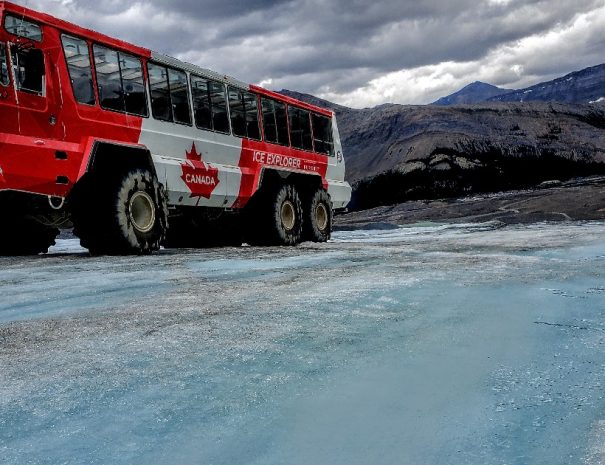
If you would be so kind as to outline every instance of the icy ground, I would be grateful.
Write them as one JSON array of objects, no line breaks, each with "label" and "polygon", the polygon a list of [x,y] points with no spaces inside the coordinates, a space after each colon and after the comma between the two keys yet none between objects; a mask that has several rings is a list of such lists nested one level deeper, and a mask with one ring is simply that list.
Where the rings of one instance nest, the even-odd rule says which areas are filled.
[{"label": "icy ground", "polygon": [[0,464],[138,464],[303,465],[540,464],[605,464],[605,224],[592,222],[500,227],[496,224],[442,226],[426,224],[393,230],[336,233],[332,243],[291,248],[255,248],[167,251],[148,257],[90,258],[72,241],[61,241],[49,256],[23,259],[0,258]]}]

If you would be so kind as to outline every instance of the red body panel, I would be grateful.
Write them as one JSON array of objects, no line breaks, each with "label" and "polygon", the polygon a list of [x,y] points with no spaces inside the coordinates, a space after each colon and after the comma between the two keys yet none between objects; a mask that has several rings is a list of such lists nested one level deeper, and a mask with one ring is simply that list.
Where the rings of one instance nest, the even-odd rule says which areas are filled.
[{"label": "red body panel", "polygon": [[[12,14],[23,14],[42,25],[43,41],[34,45],[43,50],[45,59],[46,87],[44,96],[16,91],[13,81],[8,88],[1,87],[9,96],[0,100],[0,167],[4,175],[0,180],[0,190],[7,189],[64,197],[83,173],[92,147],[92,140],[107,140],[125,144],[137,145],[141,134],[142,118],[101,109],[98,105],[92,106],[77,104],[73,95],[61,43],[61,33],[88,38],[146,57],[151,55],[149,50],[133,46],[37,12],[5,2],[0,2],[0,13],[3,7]],[[0,42],[13,43],[23,40],[9,34],[2,25],[0,29]],[[67,161],[56,157],[58,151],[67,155]]]}]

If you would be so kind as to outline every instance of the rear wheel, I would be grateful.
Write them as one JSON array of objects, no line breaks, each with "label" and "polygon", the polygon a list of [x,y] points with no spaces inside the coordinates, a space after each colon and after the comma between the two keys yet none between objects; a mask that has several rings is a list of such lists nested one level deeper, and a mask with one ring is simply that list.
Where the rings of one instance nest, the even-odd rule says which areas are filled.
[{"label": "rear wheel", "polygon": [[148,169],[134,169],[120,176],[103,180],[92,176],[80,190],[74,199],[72,212],[75,234],[80,237],[81,245],[86,248],[93,254],[113,254],[117,255],[136,254],[146,254],[158,250],[166,234],[168,213],[165,193],[163,187]]},{"label": "rear wheel", "polygon": [[303,207],[303,239],[315,242],[325,242],[329,240],[331,236],[332,224],[332,206],[329,194],[324,189],[319,188],[306,198]]},{"label": "rear wheel", "polygon": [[283,184],[276,188],[259,192],[256,198],[252,200],[246,212],[247,236],[247,241],[253,245],[295,245],[301,241],[302,229],[302,210],[301,201],[297,189],[291,184]]},{"label": "rear wheel", "polygon": [[32,219],[26,218],[20,218],[7,221],[0,230],[0,255],[5,256],[17,256],[36,255],[42,253],[46,253],[51,246],[55,244],[55,240],[60,231],[56,228],[46,226],[39,223]]}]

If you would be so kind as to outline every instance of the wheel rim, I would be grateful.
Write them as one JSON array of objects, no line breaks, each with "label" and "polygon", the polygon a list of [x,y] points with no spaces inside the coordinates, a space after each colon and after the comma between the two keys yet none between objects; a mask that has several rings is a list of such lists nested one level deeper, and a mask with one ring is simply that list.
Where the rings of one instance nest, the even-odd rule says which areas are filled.
[{"label": "wheel rim", "polygon": [[328,227],[329,217],[326,207],[323,203],[319,203],[316,207],[315,212],[315,218],[317,226],[320,231],[324,231]]},{"label": "wheel rim", "polygon": [[150,195],[143,191],[137,191],[132,196],[130,200],[129,216],[132,224],[135,229],[142,233],[146,233],[152,230],[155,223],[155,205],[153,200]]},{"label": "wheel rim", "polygon": [[287,200],[282,203],[280,214],[281,216],[281,221],[284,227],[287,231],[291,231],[295,226],[296,220],[296,216],[295,209],[293,203]]}]

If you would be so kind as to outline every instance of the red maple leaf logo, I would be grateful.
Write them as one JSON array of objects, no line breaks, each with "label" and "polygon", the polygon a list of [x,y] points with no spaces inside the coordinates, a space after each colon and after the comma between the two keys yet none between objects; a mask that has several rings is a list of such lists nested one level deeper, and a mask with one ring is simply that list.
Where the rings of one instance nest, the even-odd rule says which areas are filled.
[{"label": "red maple leaf logo", "polygon": [[220,181],[218,177],[218,168],[213,168],[202,160],[202,154],[197,152],[195,144],[193,142],[191,152],[186,152],[186,158],[185,162],[181,164],[182,170],[182,175],[181,177],[191,191],[190,197],[203,197],[209,199],[212,193]]}]

